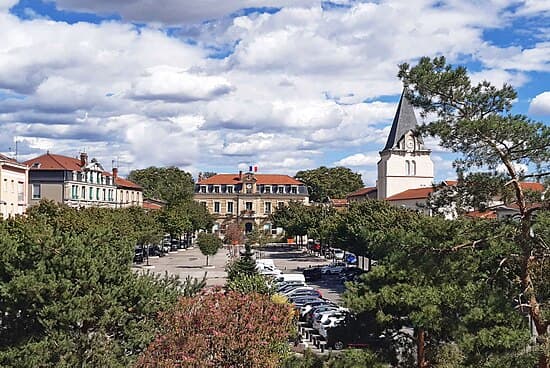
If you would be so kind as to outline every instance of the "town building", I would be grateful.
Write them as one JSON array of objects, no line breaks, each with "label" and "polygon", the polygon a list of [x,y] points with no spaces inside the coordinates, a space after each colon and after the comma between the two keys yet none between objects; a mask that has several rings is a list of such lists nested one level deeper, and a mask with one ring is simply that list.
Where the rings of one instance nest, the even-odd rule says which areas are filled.
[{"label": "town building", "polygon": [[422,137],[416,134],[417,122],[412,105],[403,93],[400,100],[385,147],[380,152],[380,159],[378,163],[377,199],[385,199],[406,190],[424,187],[431,187],[434,180],[434,166],[430,156],[431,151],[425,147]]},{"label": "town building", "polygon": [[198,181],[195,186],[194,199],[205,206],[215,218],[213,232],[223,235],[226,227],[230,222],[237,222],[242,224],[246,232],[250,232],[255,225],[261,226],[275,235],[282,233],[281,229],[274,228],[269,219],[271,213],[292,201],[297,201],[309,205],[309,194],[305,184],[287,175],[269,174],[259,174],[252,172],[239,172],[239,174],[218,174]]},{"label": "town building", "polygon": [[0,154],[0,215],[2,218],[6,218],[17,215],[22,215],[26,211],[28,198],[28,168],[27,166],[16,161],[16,160]]},{"label": "town building", "polygon": [[88,153],[81,153],[79,158],[75,158],[51,153],[45,154],[24,162],[29,168],[29,205],[37,204],[43,199],[47,199],[73,207],[107,207],[111,208],[126,207],[134,205],[141,206],[142,202],[142,189],[135,184],[118,177],[116,168],[112,172],[107,172],[95,158],[88,161]]},{"label": "town building", "polygon": [[134,206],[143,207],[143,188],[139,185],[133,182],[118,176],[118,168],[113,168],[112,173],[116,187],[116,207],[129,207]]}]

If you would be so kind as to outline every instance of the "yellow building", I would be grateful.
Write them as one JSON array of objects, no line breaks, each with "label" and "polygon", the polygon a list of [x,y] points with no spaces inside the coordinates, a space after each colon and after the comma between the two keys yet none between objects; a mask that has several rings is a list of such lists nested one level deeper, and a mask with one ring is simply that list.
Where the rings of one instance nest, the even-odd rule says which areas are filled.
[{"label": "yellow building", "polygon": [[19,163],[15,160],[0,154],[0,215],[4,218],[17,215],[22,215],[26,210],[27,204],[28,168],[26,165]]},{"label": "yellow building", "polygon": [[223,236],[227,224],[236,221],[242,224],[246,232],[252,231],[254,224],[263,226],[265,230],[270,230],[273,235],[281,233],[282,229],[275,229],[269,221],[269,215],[279,207],[287,205],[291,200],[309,204],[309,195],[305,184],[287,175],[246,173],[239,172],[239,174],[218,174],[208,178],[199,180],[195,187],[194,199],[205,206],[215,218],[215,224],[212,231]]}]

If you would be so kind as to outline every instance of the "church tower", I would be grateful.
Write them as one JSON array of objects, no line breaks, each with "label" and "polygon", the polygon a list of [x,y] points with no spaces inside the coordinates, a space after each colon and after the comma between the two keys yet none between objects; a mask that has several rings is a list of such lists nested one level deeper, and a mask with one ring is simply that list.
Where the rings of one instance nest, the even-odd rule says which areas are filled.
[{"label": "church tower", "polygon": [[431,151],[425,148],[422,138],[413,134],[417,126],[417,122],[412,105],[403,93],[400,100],[385,147],[380,153],[380,160],[378,164],[377,194],[379,199],[384,199],[409,189],[431,186],[434,178],[434,167],[430,155]]}]

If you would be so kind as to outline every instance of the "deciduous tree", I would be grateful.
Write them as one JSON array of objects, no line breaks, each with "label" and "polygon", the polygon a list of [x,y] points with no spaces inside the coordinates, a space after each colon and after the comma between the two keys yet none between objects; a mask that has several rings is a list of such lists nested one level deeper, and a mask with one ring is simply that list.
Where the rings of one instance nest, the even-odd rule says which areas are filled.
[{"label": "deciduous tree", "polygon": [[163,315],[163,329],[138,362],[137,367],[227,367],[274,368],[279,366],[288,349],[288,340],[294,325],[293,311],[289,304],[276,304],[266,295],[254,293],[243,294],[238,292],[213,289],[205,292],[194,298],[182,298],[175,309]]},{"label": "deciduous tree", "polygon": [[200,233],[197,240],[198,246],[202,254],[206,256],[206,265],[209,266],[209,256],[213,256],[213,255],[217,254],[218,250],[224,245],[221,240],[217,235],[208,233]]},{"label": "deciduous tree", "polygon": [[303,182],[309,189],[310,200],[317,202],[327,202],[328,198],[345,198],[346,195],[363,187],[363,183],[360,174],[352,172],[349,168],[341,167],[329,168],[322,166],[316,169],[300,171],[296,173],[295,178]]},{"label": "deciduous tree", "polygon": [[148,198],[160,199],[166,201],[170,204],[185,200],[191,199],[194,191],[194,182],[191,174],[181,170],[176,167],[151,167],[144,169],[134,170],[128,175],[128,179],[142,186],[144,190],[144,196]]}]

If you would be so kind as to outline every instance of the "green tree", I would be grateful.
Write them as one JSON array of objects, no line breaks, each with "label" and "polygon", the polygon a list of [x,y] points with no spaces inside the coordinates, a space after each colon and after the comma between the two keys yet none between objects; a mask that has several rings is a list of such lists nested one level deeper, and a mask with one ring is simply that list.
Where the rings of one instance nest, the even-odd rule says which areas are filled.
[{"label": "green tree", "polygon": [[[512,367],[507,361],[520,361],[527,366],[532,356],[525,353],[529,335],[526,320],[516,312],[506,297],[512,290],[504,274],[495,271],[504,256],[514,245],[492,237],[495,230],[508,231],[508,225],[482,221],[458,220],[452,221],[437,217],[422,216],[414,212],[392,207],[385,203],[376,201],[367,201],[350,207],[350,215],[342,223],[347,225],[342,234],[360,255],[362,251],[378,260],[378,264],[357,283],[349,283],[344,296],[345,304],[356,312],[374,334],[384,333],[388,339],[380,353],[393,364],[397,364],[399,354],[404,361],[417,362],[418,368],[427,367],[453,342],[464,356],[461,367],[497,366]],[[469,245],[480,236],[488,238],[477,252],[456,252]],[[402,333],[406,327],[414,330],[412,335]]]},{"label": "green tree", "polygon": [[362,368],[366,367],[373,368],[386,368],[390,366],[380,362],[374,354],[368,351],[359,349],[349,349],[340,354],[330,357],[325,365],[326,368]]},{"label": "green tree", "polygon": [[128,179],[142,186],[144,190],[144,196],[147,198],[152,198],[166,201],[170,204],[181,201],[191,199],[194,191],[194,182],[191,174],[181,170],[176,167],[151,167],[144,169],[134,170],[128,175]]},{"label": "green tree", "polygon": [[345,198],[346,195],[363,187],[363,183],[360,174],[352,172],[349,168],[342,167],[328,168],[323,166],[316,169],[300,171],[296,173],[295,178],[301,181],[307,186],[310,191],[310,200],[317,202],[325,202],[330,198]]},{"label": "green tree", "polygon": [[245,253],[238,259],[228,264],[226,270],[228,274],[228,278],[230,281],[235,280],[241,277],[246,276],[254,277],[259,274],[257,269],[255,260],[253,259],[253,255],[250,243],[246,243],[245,246]]},{"label": "green tree", "polygon": [[0,331],[0,366],[13,367],[65,367],[88,366],[123,367],[130,366],[150,342],[158,330],[156,319],[159,313],[169,310],[184,290],[190,296],[204,285],[188,280],[182,283],[177,279],[137,273],[130,268],[136,242],[148,240],[148,217],[135,209],[114,209],[94,208],[79,210],[45,202],[30,209],[27,217],[0,221],[0,311],[2,327]]},{"label": "green tree", "polygon": [[217,235],[208,233],[200,233],[197,240],[198,246],[202,254],[206,256],[206,265],[209,266],[209,256],[213,256],[213,255],[217,254],[218,250],[224,245],[221,240]]},{"label": "green tree", "polygon": [[251,293],[253,292],[263,294],[271,294],[272,290],[271,286],[267,279],[263,276],[258,274],[253,274],[239,273],[234,277],[228,278],[227,287],[230,290],[239,292],[244,293]]},{"label": "green tree", "polygon": [[[455,163],[459,169],[466,170],[477,167],[486,167],[494,169],[500,166],[505,167],[508,186],[512,188],[519,214],[512,240],[516,247],[503,260],[509,268],[514,270],[510,275],[510,281],[516,283],[516,295],[520,295],[518,304],[528,304],[528,311],[538,333],[539,368],[547,368],[550,364],[550,340],[548,334],[550,323],[548,284],[549,277],[540,278],[535,270],[544,269],[550,274],[547,263],[548,253],[546,242],[537,236],[532,236],[535,223],[534,213],[542,210],[529,207],[521,181],[529,177],[540,177],[548,174],[550,170],[550,127],[540,122],[534,122],[521,115],[513,115],[509,113],[517,93],[509,84],[497,89],[486,81],[473,85],[467,74],[466,68],[449,66],[443,56],[432,59],[424,57],[413,67],[405,63],[400,66],[399,76],[407,89],[406,94],[413,104],[423,109],[423,115],[431,113],[437,116],[436,120],[426,125],[422,131],[439,139],[442,146],[462,155]],[[531,170],[530,175],[519,168],[526,166]],[[548,209],[548,199],[541,206]]]}]

